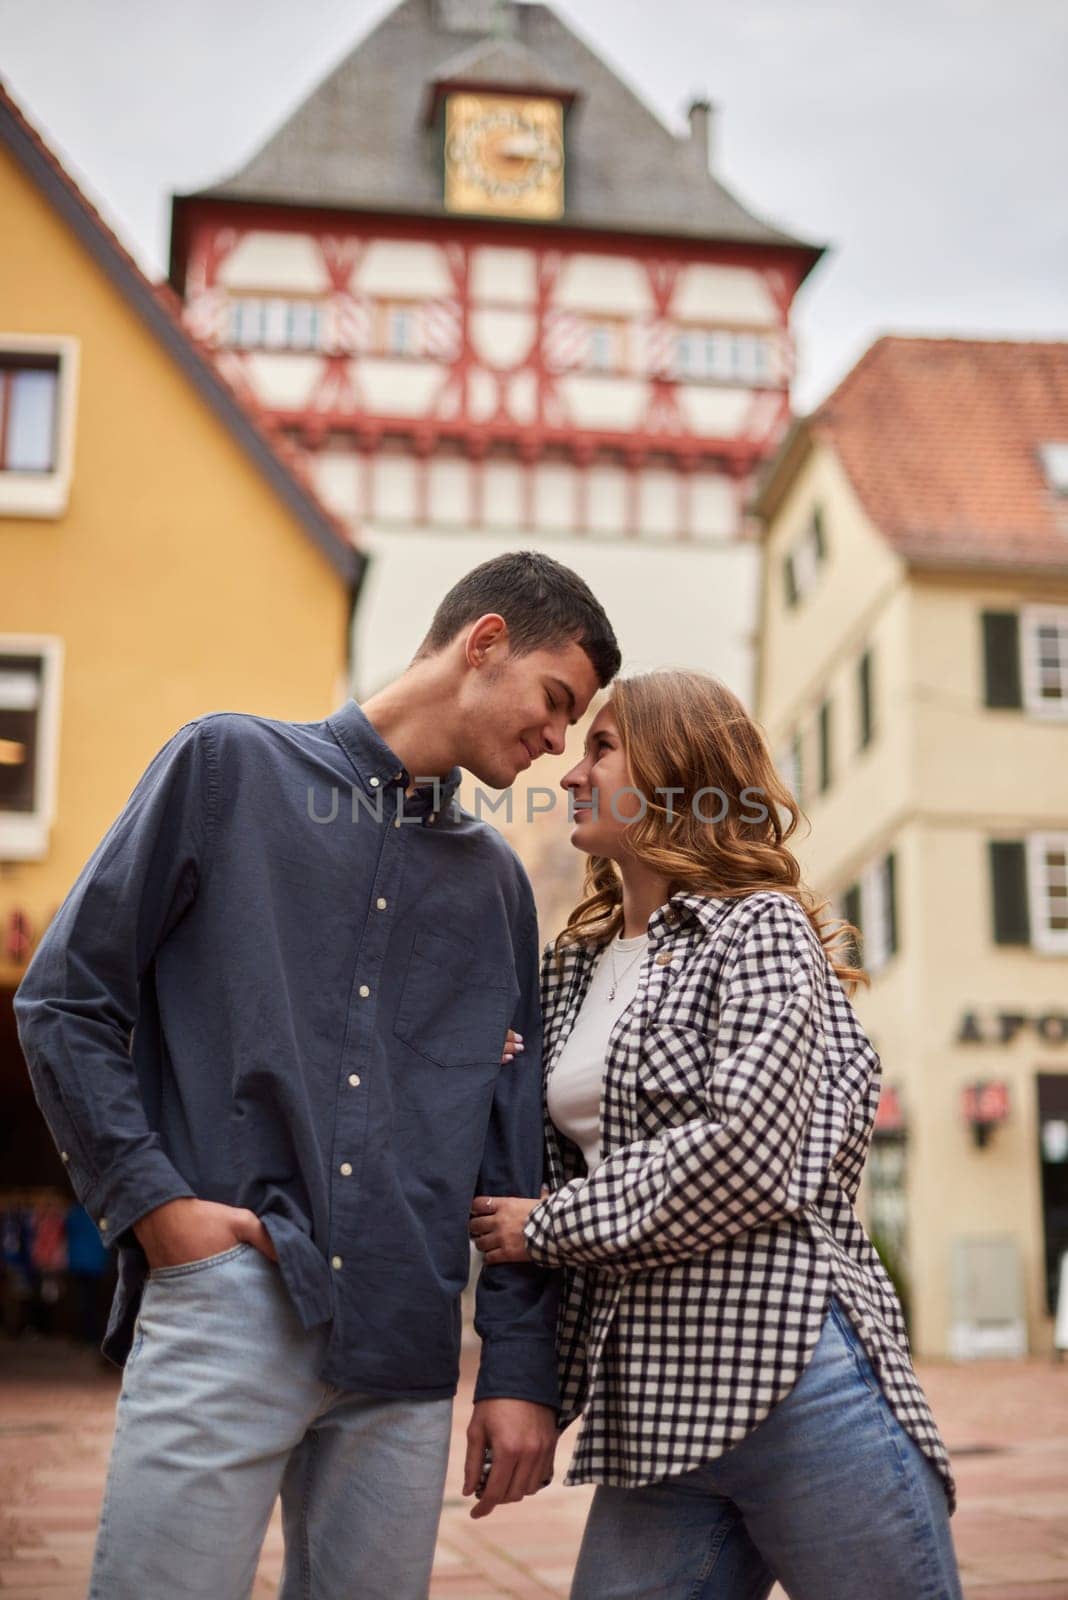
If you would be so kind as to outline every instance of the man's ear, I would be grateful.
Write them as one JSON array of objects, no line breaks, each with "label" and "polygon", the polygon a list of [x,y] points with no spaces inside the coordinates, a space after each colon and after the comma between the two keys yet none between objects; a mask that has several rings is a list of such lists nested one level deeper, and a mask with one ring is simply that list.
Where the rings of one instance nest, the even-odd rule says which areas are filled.
[{"label": "man's ear", "polygon": [[468,631],[464,647],[465,661],[473,668],[481,668],[490,660],[501,660],[508,651],[508,629],[505,620],[497,613],[487,613],[476,621]]}]

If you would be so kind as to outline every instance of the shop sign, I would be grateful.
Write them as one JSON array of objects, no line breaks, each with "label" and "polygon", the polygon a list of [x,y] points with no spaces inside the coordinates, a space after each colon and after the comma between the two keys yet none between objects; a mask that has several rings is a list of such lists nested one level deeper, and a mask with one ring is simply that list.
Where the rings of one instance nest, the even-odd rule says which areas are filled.
[{"label": "shop sign", "polygon": [[1047,1045],[1068,1045],[1068,1012],[1049,1012],[1030,1014],[1019,1012],[993,1012],[984,1014],[970,1011],[963,1014],[955,1042],[962,1044],[995,1045],[1009,1045],[1022,1033],[1029,1030]]}]

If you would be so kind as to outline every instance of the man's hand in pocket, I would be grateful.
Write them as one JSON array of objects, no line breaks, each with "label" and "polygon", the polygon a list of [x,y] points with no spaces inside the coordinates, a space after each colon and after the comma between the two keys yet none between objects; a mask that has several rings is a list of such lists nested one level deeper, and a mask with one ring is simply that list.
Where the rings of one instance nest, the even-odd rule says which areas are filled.
[{"label": "man's hand in pocket", "polygon": [[181,1265],[228,1251],[241,1242],[251,1245],[274,1262],[278,1258],[263,1222],[250,1210],[197,1199],[182,1198],[168,1202],[148,1213],[133,1226],[151,1269]]}]

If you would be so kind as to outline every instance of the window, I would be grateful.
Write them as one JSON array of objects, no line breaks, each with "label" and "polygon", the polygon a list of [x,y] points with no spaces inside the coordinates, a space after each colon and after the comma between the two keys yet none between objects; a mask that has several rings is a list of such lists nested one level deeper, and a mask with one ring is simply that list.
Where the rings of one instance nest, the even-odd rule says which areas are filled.
[{"label": "window", "polygon": [[993,935],[995,944],[1025,946],[1050,954],[1068,954],[1068,832],[1041,832],[1022,839],[990,841],[989,849]]},{"label": "window", "polygon": [[812,591],[818,580],[820,569],[826,559],[827,549],[822,510],[816,507],[804,532],[796,541],[784,561],[784,577],[787,605],[796,605]]},{"label": "window", "polygon": [[817,721],[819,757],[819,791],[822,795],[830,789],[833,779],[832,748],[832,708],[830,700],[824,700],[819,709]]},{"label": "window", "polygon": [[796,730],[790,738],[787,744],[781,749],[777,763],[779,773],[786,787],[800,806],[803,800],[804,765],[803,760],[803,742],[800,730]]},{"label": "window", "polygon": [[55,766],[58,741],[58,683],[62,650],[58,640],[0,636],[0,860],[40,859],[47,853],[48,835],[54,812]]},{"label": "window", "polygon": [[681,381],[712,381],[758,385],[773,382],[771,351],[766,335],[756,333],[694,328],[684,328],[677,333],[675,344],[674,376]]},{"label": "window", "polygon": [[1033,716],[1054,720],[1068,719],[1068,607],[1034,606],[1017,611],[988,611],[981,614],[985,706],[995,709],[1027,710]]},{"label": "window", "polygon": [[861,959],[866,969],[874,976],[882,971],[899,949],[896,856],[891,852],[869,865],[854,884],[849,887],[842,896],[842,915],[859,929],[862,940]]},{"label": "window", "polygon": [[858,732],[858,747],[861,751],[870,745],[874,737],[874,705],[873,660],[870,648],[861,657],[857,666]]},{"label": "window", "polygon": [[240,348],[253,348],[306,350],[319,348],[322,344],[323,308],[319,302],[258,296],[234,300],[230,308],[230,343]]},{"label": "window", "polygon": [[419,322],[418,309],[414,304],[394,304],[384,306],[384,319],[382,339],[382,349],[385,354],[405,357],[419,355]]},{"label": "window", "polygon": [[0,514],[45,517],[61,516],[67,505],[73,460],[73,425],[78,346],[73,339],[0,334]]},{"label": "window", "polygon": [[41,473],[53,471],[55,467],[59,370],[59,359],[57,355],[26,356],[8,355],[0,359],[0,470]]},{"label": "window", "polygon": [[1021,612],[1022,676],[1023,701],[1027,709],[1035,716],[1062,718],[1068,716],[1068,607],[1028,607]]},{"label": "window", "polygon": [[1027,839],[1032,942],[1037,949],[1047,953],[1068,953],[1068,833],[1035,833]]},{"label": "window", "polygon": [[231,309],[231,342],[238,347],[244,348],[259,347],[264,341],[265,302],[260,299],[245,299],[233,302]]},{"label": "window", "polygon": [[593,325],[589,331],[589,344],[588,365],[592,370],[605,371],[611,370],[616,366],[615,353],[615,342],[613,330],[603,325]]}]

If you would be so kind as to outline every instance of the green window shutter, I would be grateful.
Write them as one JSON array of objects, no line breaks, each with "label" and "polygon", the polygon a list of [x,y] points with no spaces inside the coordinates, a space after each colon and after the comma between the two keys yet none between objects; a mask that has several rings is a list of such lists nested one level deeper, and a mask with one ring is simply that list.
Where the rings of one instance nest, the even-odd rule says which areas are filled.
[{"label": "green window shutter", "polygon": [[816,508],[813,513],[812,530],[812,535],[818,562],[822,564],[826,557],[826,539],[821,508]]},{"label": "green window shutter", "polygon": [[1019,616],[1014,612],[988,612],[982,612],[982,625],[984,664],[985,705],[994,708],[1020,709],[1022,705]]},{"label": "green window shutter", "polygon": [[1029,945],[1031,941],[1030,918],[1025,845],[1023,841],[991,841],[989,845],[994,942],[1001,945]]},{"label": "green window shutter", "polygon": [[800,807],[803,803],[805,787],[804,749],[800,730],[794,734],[791,744],[791,751],[795,783],[794,797]]},{"label": "green window shutter", "polygon": [[895,854],[891,851],[883,862],[884,888],[887,910],[888,926],[888,955],[896,954],[899,948],[897,893],[897,875]]},{"label": "green window shutter", "polygon": [[[862,936],[861,915],[861,893],[859,884],[854,884],[847,889],[842,898],[843,914],[847,922],[853,924]],[[861,953],[856,937],[851,937],[848,948],[850,962],[858,967],[861,963]]]},{"label": "green window shutter", "polygon": [[786,555],[783,564],[783,573],[787,606],[793,608],[798,602],[799,596],[797,587],[795,569],[792,555]]},{"label": "green window shutter", "polygon": [[825,700],[820,706],[818,727],[819,731],[819,787],[821,793],[827,792],[833,782],[831,743],[831,701]]},{"label": "green window shutter", "polygon": [[859,746],[862,750],[871,743],[874,732],[873,689],[873,671],[872,654],[869,650],[864,652],[858,664],[858,676],[857,680],[858,696]]}]

